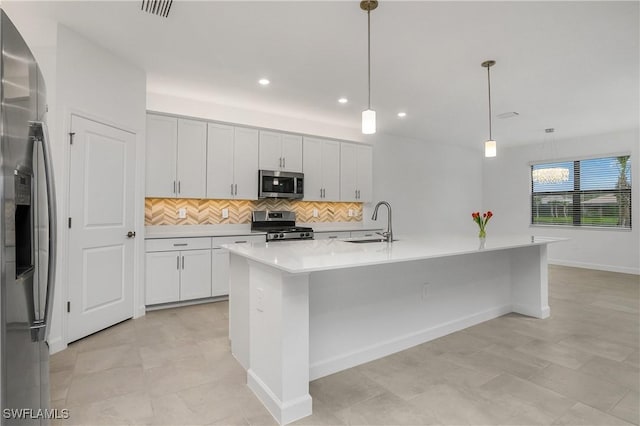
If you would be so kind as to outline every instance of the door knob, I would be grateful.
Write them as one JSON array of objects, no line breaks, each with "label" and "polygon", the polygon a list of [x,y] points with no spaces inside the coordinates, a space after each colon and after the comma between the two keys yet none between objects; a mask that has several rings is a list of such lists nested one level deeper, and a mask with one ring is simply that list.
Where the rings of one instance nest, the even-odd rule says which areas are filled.
[{"label": "door knob", "polygon": [[132,231],[130,231],[125,235],[129,238],[134,238],[136,236],[136,232]]}]

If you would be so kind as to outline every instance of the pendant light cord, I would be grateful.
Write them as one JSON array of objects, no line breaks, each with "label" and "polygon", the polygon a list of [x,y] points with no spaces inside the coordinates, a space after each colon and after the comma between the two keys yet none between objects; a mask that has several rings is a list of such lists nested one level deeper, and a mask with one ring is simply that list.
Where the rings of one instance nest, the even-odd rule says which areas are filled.
[{"label": "pendant light cord", "polygon": [[372,109],[371,108],[371,53],[370,44],[371,46],[370,37],[370,7],[367,11],[368,21],[368,110]]},{"label": "pendant light cord", "polygon": [[491,93],[490,66],[487,67],[488,77],[488,91],[489,121],[489,140],[493,140],[492,135],[492,120],[491,99]]}]

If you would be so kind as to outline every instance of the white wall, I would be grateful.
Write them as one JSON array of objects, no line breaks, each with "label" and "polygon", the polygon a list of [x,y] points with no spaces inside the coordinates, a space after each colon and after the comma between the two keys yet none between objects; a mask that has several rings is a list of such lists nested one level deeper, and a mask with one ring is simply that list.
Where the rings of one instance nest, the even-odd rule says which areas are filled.
[{"label": "white wall", "polygon": [[[552,146],[540,144],[501,149],[497,157],[484,162],[483,185],[483,206],[485,210],[492,210],[496,215],[488,227],[489,238],[492,233],[522,233],[543,236],[555,236],[571,238],[568,242],[549,245],[549,260],[553,263],[571,266],[640,274],[640,220],[639,193],[640,183],[639,133],[638,129],[603,135],[593,135],[576,139],[556,140]],[[585,157],[616,155],[630,152],[632,164],[632,231],[618,230],[548,227],[530,227],[530,191],[529,162],[570,159]]]},{"label": "white wall", "polygon": [[[69,136],[72,114],[77,114],[103,122],[136,134],[136,191],[135,224],[137,230],[144,230],[144,148],[146,121],[146,75],[144,71],[132,65],[80,35],[59,24],[57,35],[55,88],[57,99],[54,107],[56,132],[53,137],[53,154],[57,185],[60,246],[58,266],[59,270],[55,297],[53,319],[49,342],[53,353],[66,347],[65,337],[68,264],[67,248],[68,236],[65,219],[68,215],[68,202]],[[143,292],[144,272],[144,241],[140,238],[136,243],[135,253],[138,258],[134,291],[135,316],[144,314]]]},{"label": "white wall", "polygon": [[[373,184],[374,200],[386,200],[392,205],[394,232],[397,239],[404,234],[457,234],[472,235],[477,232],[476,227],[471,218],[471,213],[482,208],[482,184],[481,180],[483,158],[481,152],[453,145],[444,141],[433,142],[385,135],[376,135],[374,150],[374,177]],[[379,215],[377,223],[386,228],[386,213]],[[365,206],[364,217],[369,222],[372,206]]]},{"label": "white wall", "polygon": [[364,136],[359,129],[335,125],[309,120],[268,113],[263,111],[251,110],[220,104],[156,93],[147,93],[147,109],[151,111],[181,115],[211,120],[278,130],[360,142],[369,143],[371,138]]}]

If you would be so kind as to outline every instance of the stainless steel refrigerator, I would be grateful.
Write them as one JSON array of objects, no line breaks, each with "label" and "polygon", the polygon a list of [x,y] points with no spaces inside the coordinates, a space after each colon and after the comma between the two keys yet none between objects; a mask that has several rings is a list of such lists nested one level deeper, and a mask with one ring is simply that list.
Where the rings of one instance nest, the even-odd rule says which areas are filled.
[{"label": "stainless steel refrigerator", "polygon": [[2,423],[7,424],[47,424],[45,409],[49,408],[48,346],[46,342],[51,317],[55,260],[55,200],[49,140],[45,123],[46,107],[44,81],[37,63],[23,39],[4,12],[0,11],[1,52],[0,63],[1,80],[0,129],[0,243],[1,291],[0,295],[1,337]]}]

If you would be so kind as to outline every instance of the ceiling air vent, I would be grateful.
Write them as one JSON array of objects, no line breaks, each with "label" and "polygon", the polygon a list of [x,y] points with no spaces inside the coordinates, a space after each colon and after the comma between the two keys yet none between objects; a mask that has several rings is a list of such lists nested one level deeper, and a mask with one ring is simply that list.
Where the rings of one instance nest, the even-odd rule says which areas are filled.
[{"label": "ceiling air vent", "polygon": [[149,13],[158,15],[166,18],[170,12],[173,0],[142,0],[141,10]]}]

